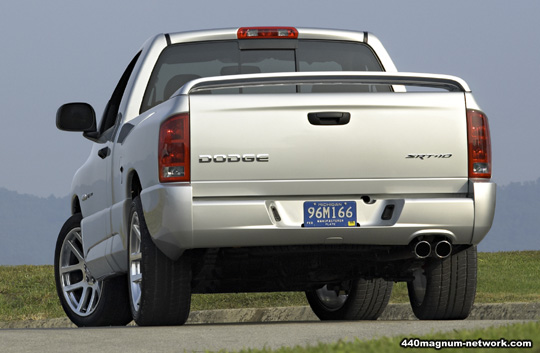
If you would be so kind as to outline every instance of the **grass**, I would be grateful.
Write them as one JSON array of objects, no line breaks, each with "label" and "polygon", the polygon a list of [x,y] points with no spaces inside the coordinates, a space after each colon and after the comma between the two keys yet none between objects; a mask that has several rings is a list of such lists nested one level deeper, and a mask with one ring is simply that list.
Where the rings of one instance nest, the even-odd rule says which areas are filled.
[{"label": "grass", "polygon": [[518,302],[540,302],[540,251],[525,251],[521,252],[487,253],[479,253],[477,301],[485,303]]},{"label": "grass", "polygon": [[0,321],[25,320],[36,320],[57,317],[61,317],[65,315],[61,307],[56,293],[54,277],[53,266],[0,266]]},{"label": "grass", "polygon": [[[447,353],[462,352],[468,350],[467,348],[445,348],[441,350],[434,348],[425,348],[423,349],[400,346],[406,337],[397,337],[391,338],[385,337],[380,339],[365,341],[358,340],[350,342],[345,341],[308,347],[286,347],[274,350],[268,349],[251,349],[239,351],[242,353],[345,353],[349,352],[378,353],[389,353],[422,351],[427,353],[443,351]],[[444,333],[435,333],[419,337],[415,337],[427,344],[432,340],[432,344],[442,344],[442,340],[471,341],[477,342],[480,339],[485,342],[486,340],[495,341],[499,341],[502,339],[509,341],[532,341],[532,348],[523,348],[530,353],[540,353],[540,340],[537,333],[540,332],[540,322],[530,322],[528,323],[518,324],[467,331],[463,330]],[[476,353],[495,352],[500,353],[522,351],[515,348],[475,348],[470,350]],[[415,344],[414,340],[405,342]]]},{"label": "grass", "polygon": [[[531,302],[540,302],[540,251],[525,251],[523,252],[479,253],[478,284],[476,303]],[[59,317],[65,316],[57,297],[54,282],[53,266],[0,266],[0,321],[27,320],[34,320]],[[192,302],[192,310],[226,309],[231,308],[288,306],[308,305],[303,293],[267,293],[247,294],[240,294],[223,294],[193,295]],[[404,303],[408,302],[406,283],[396,283],[394,287],[391,302],[396,303]]]}]

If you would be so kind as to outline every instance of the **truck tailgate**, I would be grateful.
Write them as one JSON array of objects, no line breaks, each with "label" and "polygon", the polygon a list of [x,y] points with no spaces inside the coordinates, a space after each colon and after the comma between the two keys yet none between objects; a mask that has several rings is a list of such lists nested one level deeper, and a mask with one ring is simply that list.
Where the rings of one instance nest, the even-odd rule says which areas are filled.
[{"label": "truck tailgate", "polygon": [[[197,95],[190,95],[191,153],[191,178],[193,184],[212,184],[214,191],[236,182],[279,182],[283,185],[299,180],[324,182],[327,187],[340,182],[367,181],[382,186],[404,184],[408,179],[418,185],[424,182],[430,192],[461,192],[467,183],[467,139],[465,99],[463,92],[416,92],[390,93],[332,93]],[[308,118],[309,113],[349,112],[351,121],[342,125],[313,125]],[[267,190],[266,194],[279,193],[274,187]],[[211,195],[201,190],[206,197]],[[316,187],[312,193],[318,192]]]}]

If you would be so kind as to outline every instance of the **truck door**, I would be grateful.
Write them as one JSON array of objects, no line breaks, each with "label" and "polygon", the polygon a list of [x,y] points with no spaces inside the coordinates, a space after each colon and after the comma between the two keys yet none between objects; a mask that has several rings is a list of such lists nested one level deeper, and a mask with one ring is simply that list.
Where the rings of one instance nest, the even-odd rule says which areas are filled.
[{"label": "truck door", "polygon": [[111,208],[113,201],[113,172],[112,168],[115,136],[117,135],[121,119],[119,108],[127,84],[140,53],[138,53],[128,66],[117,85],[105,109],[99,130],[99,143],[94,146],[91,157],[91,172],[94,176],[90,187],[92,194],[87,194],[87,200],[93,210],[88,217],[83,218],[82,227],[84,248],[87,264],[93,273],[108,273],[110,266],[105,258],[106,252],[105,241],[112,236],[111,217]]}]

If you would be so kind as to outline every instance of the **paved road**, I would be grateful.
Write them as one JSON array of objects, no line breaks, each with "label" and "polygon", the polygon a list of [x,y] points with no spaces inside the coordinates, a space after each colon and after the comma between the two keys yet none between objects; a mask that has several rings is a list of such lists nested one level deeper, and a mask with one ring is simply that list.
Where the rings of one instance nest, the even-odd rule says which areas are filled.
[{"label": "paved road", "polygon": [[78,353],[91,352],[105,353],[110,352],[201,352],[205,350],[217,351],[221,349],[236,350],[244,348],[278,348],[283,346],[314,345],[318,342],[334,342],[340,339],[357,339],[366,340],[387,335],[403,337],[414,337],[434,331],[451,331],[457,329],[470,329],[517,323],[517,320],[468,320],[466,321],[388,321],[364,322],[293,322],[271,323],[209,324],[187,325],[179,327],[161,327],[157,328],[137,327],[92,328],[82,329],[69,328],[61,329],[14,329],[0,330],[0,351],[5,353],[16,352],[74,352]]}]

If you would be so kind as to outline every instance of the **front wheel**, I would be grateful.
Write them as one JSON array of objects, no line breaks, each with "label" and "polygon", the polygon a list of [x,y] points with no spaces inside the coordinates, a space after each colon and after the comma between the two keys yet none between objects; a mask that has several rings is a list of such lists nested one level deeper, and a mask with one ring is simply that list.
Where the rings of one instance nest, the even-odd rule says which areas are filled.
[{"label": "front wheel", "polygon": [[80,327],[89,326],[122,326],[132,321],[127,300],[127,292],[125,275],[101,281],[94,278],[86,264],[83,248],[83,238],[81,230],[82,214],[75,214],[66,221],[60,232],[56,243],[54,269],[57,292],[62,306],[66,314],[74,324]]},{"label": "front wheel", "polygon": [[417,270],[414,275],[414,280],[408,283],[408,290],[410,302],[414,313],[418,319],[429,320],[456,320],[468,318],[475,299],[477,280],[477,250],[475,245],[465,250],[450,256],[442,260],[432,259],[421,269]]},{"label": "front wheel", "polygon": [[345,294],[341,294],[324,286],[316,290],[306,292],[306,296],[310,306],[320,320],[376,320],[383,312],[387,305],[392,291],[393,283],[380,279],[367,280],[363,279],[352,280],[349,290]]},{"label": "front wheel", "polygon": [[191,266],[189,254],[185,253],[176,261],[169,259],[156,247],[149,233],[144,217],[140,200],[137,196],[132,202],[129,218],[130,225],[129,232],[129,260],[128,286],[131,310],[133,318],[139,326],[152,326],[181,325],[186,322],[190,311],[191,295]]}]

